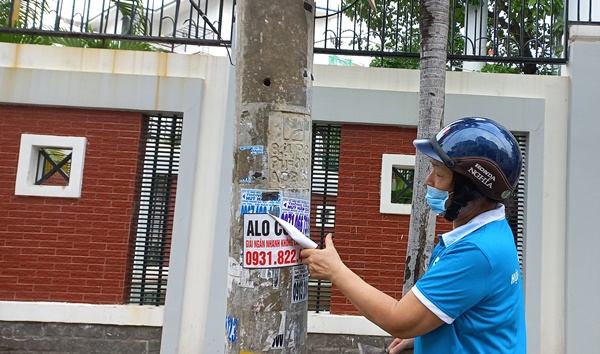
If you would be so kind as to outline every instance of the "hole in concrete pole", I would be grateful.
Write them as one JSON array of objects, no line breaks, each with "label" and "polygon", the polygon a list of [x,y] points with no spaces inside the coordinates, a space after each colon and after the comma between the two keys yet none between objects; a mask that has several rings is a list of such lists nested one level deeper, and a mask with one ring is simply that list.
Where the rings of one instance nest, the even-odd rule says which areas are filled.
[{"label": "hole in concrete pole", "polygon": [[271,81],[270,78],[266,78],[263,80],[263,84],[266,86],[270,86],[271,85]]}]

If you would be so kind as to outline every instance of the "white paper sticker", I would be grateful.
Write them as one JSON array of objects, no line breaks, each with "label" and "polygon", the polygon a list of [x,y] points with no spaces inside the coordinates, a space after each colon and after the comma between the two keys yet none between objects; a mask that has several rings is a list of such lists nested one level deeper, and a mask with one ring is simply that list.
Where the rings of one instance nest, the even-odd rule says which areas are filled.
[{"label": "white paper sticker", "polygon": [[292,303],[296,303],[306,301],[308,297],[308,291],[309,273],[307,267],[304,265],[300,266],[293,267],[292,282]]},{"label": "white paper sticker", "polygon": [[304,235],[308,236],[310,232],[310,203],[308,200],[283,197],[281,204],[281,211],[279,215],[280,218],[290,223]]},{"label": "white paper sticker", "polygon": [[295,226],[284,220],[271,214],[267,214],[275,220],[286,230],[290,237],[304,248],[310,248],[312,249],[317,248],[317,244],[298,230]]},{"label": "white paper sticker", "polygon": [[[302,248],[295,240],[288,235],[288,231],[280,224],[270,217],[270,214],[244,214],[244,253],[243,257],[244,263],[244,268],[269,268],[290,266],[300,264],[300,252]],[[303,234],[303,238],[308,239]]]},{"label": "white paper sticker", "polygon": [[258,214],[261,213],[275,213],[279,216],[281,205],[281,192],[277,191],[268,191],[249,189],[241,189],[241,206],[240,210],[241,214],[254,213]]}]

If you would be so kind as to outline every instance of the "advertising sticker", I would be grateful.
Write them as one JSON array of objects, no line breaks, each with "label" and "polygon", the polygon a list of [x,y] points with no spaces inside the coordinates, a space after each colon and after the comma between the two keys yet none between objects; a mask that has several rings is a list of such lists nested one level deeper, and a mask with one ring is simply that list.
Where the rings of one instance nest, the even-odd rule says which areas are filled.
[{"label": "advertising sticker", "polygon": [[278,191],[266,191],[251,189],[241,189],[241,214],[254,213],[274,213],[279,216],[281,204],[281,193]]},{"label": "advertising sticker", "polygon": [[288,198],[284,197],[282,200],[282,204],[280,218],[288,222],[293,225],[301,232],[305,235],[308,236],[310,232],[310,204],[308,200],[299,199],[295,198]]},{"label": "advertising sticker", "polygon": [[308,289],[309,273],[307,267],[304,265],[300,266],[296,266],[293,268],[292,283],[292,303],[296,303],[306,301],[308,297]]},{"label": "advertising sticker", "polygon": [[300,264],[300,252],[302,248],[275,219],[268,214],[244,214],[244,254],[243,256],[245,268],[266,268],[290,266]]}]

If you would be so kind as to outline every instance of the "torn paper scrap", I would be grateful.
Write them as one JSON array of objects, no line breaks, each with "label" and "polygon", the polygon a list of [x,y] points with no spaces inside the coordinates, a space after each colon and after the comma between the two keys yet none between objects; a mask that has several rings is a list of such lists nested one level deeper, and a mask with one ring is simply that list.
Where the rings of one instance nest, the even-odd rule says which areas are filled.
[{"label": "torn paper scrap", "polygon": [[310,248],[312,249],[317,248],[318,245],[313,241],[301,232],[293,225],[286,221],[280,218],[270,214],[269,215],[273,218],[285,229],[292,239],[302,246],[304,248]]}]

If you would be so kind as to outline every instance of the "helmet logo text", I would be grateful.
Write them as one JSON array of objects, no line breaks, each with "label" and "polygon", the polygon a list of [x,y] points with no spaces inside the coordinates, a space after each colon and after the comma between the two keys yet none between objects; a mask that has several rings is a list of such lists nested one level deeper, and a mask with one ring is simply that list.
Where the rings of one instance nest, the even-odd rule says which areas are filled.
[{"label": "helmet logo text", "polygon": [[469,168],[468,172],[472,174],[475,178],[481,182],[489,188],[492,189],[492,184],[495,180],[495,176],[488,171],[480,165],[479,164],[475,164],[475,166]]}]

